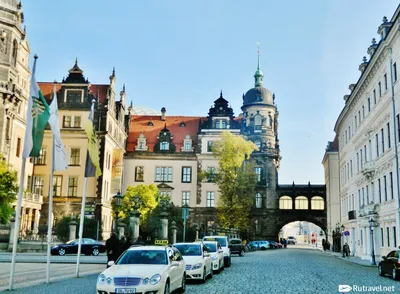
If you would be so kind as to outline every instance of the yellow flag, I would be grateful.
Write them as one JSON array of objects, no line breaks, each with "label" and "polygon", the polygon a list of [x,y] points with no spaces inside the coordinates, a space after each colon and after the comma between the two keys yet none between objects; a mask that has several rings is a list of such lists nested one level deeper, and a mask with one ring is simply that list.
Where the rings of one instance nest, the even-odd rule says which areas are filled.
[{"label": "yellow flag", "polygon": [[94,103],[92,103],[91,109],[88,122],[85,125],[85,130],[88,137],[88,152],[86,162],[85,173],[85,177],[98,177],[102,174],[100,166],[99,150],[96,135],[94,129],[93,123],[94,111]]}]

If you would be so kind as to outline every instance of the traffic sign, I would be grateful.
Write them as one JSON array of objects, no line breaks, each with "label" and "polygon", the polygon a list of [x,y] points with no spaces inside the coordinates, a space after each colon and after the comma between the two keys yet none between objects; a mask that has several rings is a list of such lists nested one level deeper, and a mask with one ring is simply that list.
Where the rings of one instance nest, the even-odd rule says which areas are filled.
[{"label": "traffic sign", "polygon": [[348,231],[344,231],[343,235],[346,236],[350,236],[350,232]]}]

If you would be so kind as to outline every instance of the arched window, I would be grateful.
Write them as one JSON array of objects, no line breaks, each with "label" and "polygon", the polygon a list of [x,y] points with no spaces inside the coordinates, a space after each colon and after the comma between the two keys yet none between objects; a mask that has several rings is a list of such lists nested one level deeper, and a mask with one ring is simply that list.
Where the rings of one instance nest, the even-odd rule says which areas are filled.
[{"label": "arched window", "polygon": [[256,193],[256,208],[262,208],[262,195],[260,193]]},{"label": "arched window", "polygon": [[14,39],[13,43],[12,54],[12,58],[11,63],[12,61],[13,66],[16,66],[17,57],[18,47],[18,42]]},{"label": "arched window", "polygon": [[308,199],[304,196],[298,196],[297,198],[296,196],[295,203],[295,209],[303,210],[307,210],[308,208]]},{"label": "arched window", "polygon": [[268,126],[271,127],[272,127],[273,123],[272,116],[270,115],[268,115]]},{"label": "arched window", "polygon": [[318,196],[315,196],[311,198],[311,209],[314,210],[324,210],[324,199],[322,197]]},{"label": "arched window", "polygon": [[261,129],[262,119],[261,115],[257,114],[255,117],[255,121],[254,123],[257,128],[257,129]]},{"label": "arched window", "polygon": [[279,209],[292,209],[292,198],[288,196],[282,196],[281,198],[280,196],[279,203]]}]

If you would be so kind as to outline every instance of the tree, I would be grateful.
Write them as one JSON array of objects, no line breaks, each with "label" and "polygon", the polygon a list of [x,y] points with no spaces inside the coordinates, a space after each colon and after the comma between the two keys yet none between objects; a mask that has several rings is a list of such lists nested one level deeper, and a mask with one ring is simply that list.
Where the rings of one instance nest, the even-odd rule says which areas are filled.
[{"label": "tree", "polygon": [[[128,186],[127,190],[122,200],[122,205],[119,212],[119,217],[123,219],[127,219],[129,217],[129,213],[134,210],[135,203],[131,203],[131,198],[138,195],[141,201],[140,206],[138,210],[141,215],[141,225],[145,224],[150,213],[157,205],[159,200],[159,195],[157,186],[153,184],[148,185],[144,184],[140,184],[137,186]],[[114,201],[112,203],[113,212],[113,216],[115,217],[116,211],[116,207]]]},{"label": "tree", "polygon": [[12,170],[10,165],[6,164],[5,160],[4,160],[2,155],[0,155],[0,224],[7,224],[10,218],[13,213],[12,203],[16,200],[16,197],[18,189],[17,180],[17,176],[16,172]]},{"label": "tree", "polygon": [[249,217],[253,203],[257,181],[257,176],[254,170],[254,164],[245,161],[257,147],[254,143],[244,140],[241,136],[234,135],[229,132],[222,132],[222,139],[215,142],[212,148],[213,155],[219,160],[219,168],[214,177],[215,181],[219,188],[220,198],[217,207],[217,213],[219,225],[224,228],[228,229],[237,228],[241,230],[246,230],[248,226]]}]

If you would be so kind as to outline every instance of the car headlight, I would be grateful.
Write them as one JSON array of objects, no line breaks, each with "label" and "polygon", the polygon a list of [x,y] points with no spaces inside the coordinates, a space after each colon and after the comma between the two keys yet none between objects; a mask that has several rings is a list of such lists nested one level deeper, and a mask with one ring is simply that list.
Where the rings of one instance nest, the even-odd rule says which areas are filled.
[{"label": "car headlight", "polygon": [[104,274],[100,274],[98,277],[97,282],[99,284],[104,284],[106,281],[106,276]]},{"label": "car headlight", "polygon": [[213,256],[212,259],[213,261],[217,260],[217,256]]},{"label": "car headlight", "polygon": [[196,270],[202,267],[202,263],[198,263],[192,266],[192,270]]},{"label": "car headlight", "polygon": [[145,278],[146,279],[143,279],[142,283],[144,284],[142,285],[147,285],[149,283],[150,279],[149,278]]},{"label": "car headlight", "polygon": [[150,279],[150,284],[153,285],[157,284],[161,279],[161,275],[160,274],[157,274],[153,275]]},{"label": "car headlight", "polygon": [[111,284],[113,280],[111,277],[109,277],[106,279],[106,283],[109,285],[111,285]]}]

